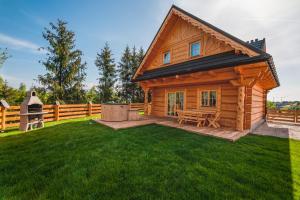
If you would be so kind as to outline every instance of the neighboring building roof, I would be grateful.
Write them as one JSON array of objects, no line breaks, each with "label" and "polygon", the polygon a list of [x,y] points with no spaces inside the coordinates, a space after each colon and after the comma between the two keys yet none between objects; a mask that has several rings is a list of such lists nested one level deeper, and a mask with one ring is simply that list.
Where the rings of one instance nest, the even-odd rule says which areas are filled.
[{"label": "neighboring building roof", "polygon": [[268,61],[271,56],[268,54],[262,54],[258,56],[250,57],[244,54],[236,54],[233,50],[228,52],[222,53],[205,57],[203,57],[193,60],[180,63],[165,67],[163,67],[143,72],[143,75],[138,76],[134,81],[139,81],[146,80],[163,77],[192,73],[202,71],[217,69],[235,66],[238,65],[247,64],[264,61]]},{"label": "neighboring building roof", "polygon": [[265,38],[261,40],[255,39],[256,40],[247,41],[247,43],[255,47],[256,48],[264,51],[265,49]]}]

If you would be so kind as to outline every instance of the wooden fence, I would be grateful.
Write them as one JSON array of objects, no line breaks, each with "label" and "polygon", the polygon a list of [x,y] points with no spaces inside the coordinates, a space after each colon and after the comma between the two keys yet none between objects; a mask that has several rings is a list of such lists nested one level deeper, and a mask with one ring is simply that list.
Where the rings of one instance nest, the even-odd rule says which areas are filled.
[{"label": "wooden fence", "polygon": [[128,104],[130,105],[130,109],[143,110],[144,110],[144,103],[130,103],[132,104]]},{"label": "wooden fence", "polygon": [[296,111],[290,110],[285,110],[271,109],[267,111],[267,119],[268,121],[279,122],[283,122],[296,123],[296,124],[300,123],[300,111],[294,110]]},{"label": "wooden fence", "polygon": [[[101,114],[101,104],[67,104],[65,105],[44,105],[43,107],[43,111],[48,113],[44,115],[44,121],[56,121],[66,119],[77,118]],[[9,106],[11,107],[7,109],[1,108],[0,117],[0,130],[5,130],[6,128],[15,127],[19,126],[20,114],[20,106]],[[142,103],[134,103],[129,105],[133,109],[144,110],[144,104]]]}]

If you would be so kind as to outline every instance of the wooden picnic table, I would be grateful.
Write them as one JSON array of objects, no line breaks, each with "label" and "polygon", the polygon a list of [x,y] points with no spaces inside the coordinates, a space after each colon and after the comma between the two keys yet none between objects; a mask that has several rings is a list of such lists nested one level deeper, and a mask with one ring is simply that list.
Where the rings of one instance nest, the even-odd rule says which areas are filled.
[{"label": "wooden picnic table", "polygon": [[179,124],[182,124],[184,122],[193,122],[197,123],[197,127],[204,126],[208,123],[208,126],[212,126],[216,128],[220,127],[219,123],[218,122],[220,117],[220,113],[216,111],[210,110],[177,110],[178,116],[178,120]]}]

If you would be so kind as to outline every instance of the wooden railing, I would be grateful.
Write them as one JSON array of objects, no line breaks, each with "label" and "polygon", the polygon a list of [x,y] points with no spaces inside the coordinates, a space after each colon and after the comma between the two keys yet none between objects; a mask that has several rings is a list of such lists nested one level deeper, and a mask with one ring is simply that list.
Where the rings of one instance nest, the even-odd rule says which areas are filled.
[{"label": "wooden railing", "polygon": [[290,110],[285,110],[271,109],[267,111],[267,119],[268,121],[279,122],[284,122],[300,124],[300,111],[294,110],[296,111]]},{"label": "wooden railing", "polygon": [[[87,103],[89,104],[77,104],[55,105],[44,105],[43,107],[43,111],[48,113],[44,115],[44,120],[47,121],[56,121],[66,119],[78,118],[83,117],[101,114],[101,104],[93,104]],[[8,109],[0,108],[0,130],[5,130],[6,128],[15,127],[19,126],[20,116],[20,106],[10,106]],[[144,109],[144,104],[142,103],[132,103],[131,105],[130,103],[130,108],[137,109],[143,111]]]},{"label": "wooden railing", "polygon": [[143,110],[144,110],[144,103],[131,103],[130,105],[129,103],[130,109]]}]

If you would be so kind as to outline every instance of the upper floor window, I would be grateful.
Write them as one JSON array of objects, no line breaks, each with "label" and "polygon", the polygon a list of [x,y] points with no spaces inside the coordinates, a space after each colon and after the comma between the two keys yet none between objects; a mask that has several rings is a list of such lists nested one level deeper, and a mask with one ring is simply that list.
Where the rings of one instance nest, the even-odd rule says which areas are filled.
[{"label": "upper floor window", "polygon": [[170,63],[170,51],[168,51],[164,53],[163,58],[163,64],[167,64]]},{"label": "upper floor window", "polygon": [[200,42],[198,41],[199,42],[195,42],[190,45],[190,56],[192,57],[201,55],[200,54],[200,50],[201,46],[200,48]]},{"label": "upper floor window", "polygon": [[201,106],[204,107],[216,107],[217,101],[217,92],[214,90],[210,90],[212,91],[202,91],[201,94]]}]

